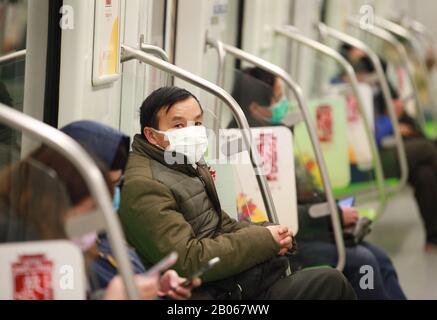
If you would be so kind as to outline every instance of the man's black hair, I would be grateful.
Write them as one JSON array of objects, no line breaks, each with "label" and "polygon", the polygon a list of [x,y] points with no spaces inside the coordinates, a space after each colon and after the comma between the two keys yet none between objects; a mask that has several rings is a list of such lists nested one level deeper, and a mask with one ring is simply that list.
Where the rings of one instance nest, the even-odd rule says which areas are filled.
[{"label": "man's black hair", "polygon": [[371,60],[368,56],[363,56],[365,57],[360,58],[353,66],[356,72],[374,73],[375,71],[374,65],[373,64]]},{"label": "man's black hair", "polygon": [[188,91],[184,89],[177,87],[173,86],[171,87],[163,87],[156,90],[149,95],[142,104],[140,108],[140,116],[141,134],[144,135],[144,127],[150,127],[155,129],[159,129],[159,123],[158,114],[160,110],[166,108],[166,113],[172,108],[174,104],[185,100],[189,98],[194,98],[198,103],[201,109],[202,109],[201,105],[197,97]]},{"label": "man's black hair", "polygon": [[342,43],[338,50],[338,51],[342,56],[348,60],[349,53],[353,48],[354,47],[347,43]]},{"label": "man's black hair", "polygon": [[269,86],[269,87],[273,88],[276,78],[273,74],[265,70],[258,67],[252,67],[254,68],[249,68],[244,70],[243,72],[253,77],[254,78],[259,80],[263,82]]}]

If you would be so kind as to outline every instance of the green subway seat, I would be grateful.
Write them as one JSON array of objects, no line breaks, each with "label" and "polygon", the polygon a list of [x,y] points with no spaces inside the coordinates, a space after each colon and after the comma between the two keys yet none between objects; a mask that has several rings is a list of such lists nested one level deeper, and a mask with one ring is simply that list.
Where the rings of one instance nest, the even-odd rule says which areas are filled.
[{"label": "green subway seat", "polygon": [[[376,189],[376,183],[373,181],[368,181],[364,182],[360,182],[351,184],[346,187],[340,188],[335,188],[333,189],[335,197],[341,197],[348,194],[356,194],[361,192],[372,188]],[[398,185],[400,181],[399,178],[387,178],[389,179],[385,179],[385,186],[388,187],[394,187]]]},{"label": "green subway seat", "polygon": [[432,120],[427,120],[423,128],[425,136],[430,139],[434,139],[437,138],[437,124],[436,122]]}]

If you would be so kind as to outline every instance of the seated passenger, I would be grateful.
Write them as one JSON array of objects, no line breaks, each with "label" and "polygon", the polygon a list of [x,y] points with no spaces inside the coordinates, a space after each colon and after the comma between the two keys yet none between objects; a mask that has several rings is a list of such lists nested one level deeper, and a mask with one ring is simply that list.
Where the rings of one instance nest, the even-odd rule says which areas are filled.
[{"label": "seated passenger", "polygon": [[[95,205],[87,186],[81,175],[68,159],[49,147],[43,145],[21,161],[4,169],[0,174],[0,204],[2,209],[0,216],[0,242],[8,242],[46,240],[68,238],[63,225],[70,217],[85,214],[92,210]],[[135,281],[141,299],[155,299],[161,291],[167,292],[171,290],[170,285],[174,279],[174,274],[168,274],[160,279],[156,276],[152,277],[136,276]],[[106,289],[102,290],[95,280],[90,269],[89,283],[93,291],[89,293],[89,298],[108,299],[127,299],[121,277],[117,276],[110,281]],[[94,250],[95,238],[92,234],[73,239],[73,242],[84,252],[86,259],[92,261],[97,258]],[[111,194],[113,189],[107,171],[103,165],[97,161]]]},{"label": "seated passenger", "polygon": [[[118,212],[120,199],[120,190],[122,186],[124,172],[129,154],[130,138],[119,131],[98,122],[84,120],[71,123],[60,129],[60,130],[74,139],[95,155],[109,170],[109,176],[112,187],[114,191],[114,210]],[[110,244],[106,234],[100,234],[97,240],[97,247],[98,257],[94,260],[93,267],[98,280],[101,287],[105,288],[118,273],[118,267],[112,252]],[[173,299],[189,298],[191,295],[191,291],[192,286],[196,287],[200,285],[200,280],[197,278],[193,280],[193,284],[185,288],[178,285],[186,280],[179,277],[175,271],[171,270],[164,274],[162,283],[167,283],[172,282],[173,289],[158,292],[162,296],[167,296]],[[134,267],[134,273],[139,274],[145,273],[147,271],[133,248],[129,247],[128,252],[129,256]]]},{"label": "seated passenger", "polygon": [[[344,231],[346,248],[346,264],[343,272],[354,288],[359,299],[383,299],[402,300],[407,299],[400,285],[396,271],[390,259],[382,249],[366,241],[355,243]],[[311,181],[311,176],[297,158],[296,161],[296,177],[299,217],[299,232],[297,239],[299,246],[298,261],[304,266],[310,266],[322,264],[334,265],[337,260],[337,250],[334,244],[334,239],[331,224],[330,216],[312,218],[309,213],[311,206],[318,203],[326,202],[326,196],[316,189]],[[344,208],[339,207],[340,217],[343,229],[354,227],[359,218],[358,212],[354,207]],[[371,266],[373,271],[374,289],[370,290],[361,287],[360,282],[363,276],[360,271],[363,266]]]},{"label": "seated passenger", "polygon": [[[435,143],[425,137],[416,121],[405,112],[403,102],[399,97],[396,91],[392,87],[392,94],[394,98],[394,102],[399,121],[399,128],[403,139],[409,171],[408,181],[414,189],[414,193],[422,219],[426,233],[425,246],[425,251],[433,251],[437,250],[437,208],[435,200],[437,197],[437,149]],[[379,145],[386,136],[393,136],[393,127],[387,115],[386,105],[381,93],[375,95],[375,106],[377,110],[376,128],[375,132]]]},{"label": "seated passenger", "polygon": [[[300,163],[296,160],[296,177],[299,218],[299,232],[296,238],[299,246],[298,255],[299,262],[305,267],[323,264],[334,266],[337,260],[337,252],[331,228],[330,216],[314,219],[309,216],[309,206],[319,203],[326,202],[325,196],[315,189],[309,181],[310,175]],[[396,272],[388,256],[379,248],[366,242],[362,242],[358,245],[352,244],[346,248],[346,264],[343,272],[352,285],[359,299],[406,299],[398,280]],[[272,117],[274,109],[278,107],[278,102],[284,100],[282,81],[270,73],[258,68],[248,68],[243,73],[252,77],[251,82],[255,80],[270,87],[270,104],[263,105],[258,101],[252,101],[247,97],[251,91],[246,91],[246,102],[241,107],[251,123],[259,126],[276,125],[279,121],[273,121]],[[374,271],[374,290],[361,289],[360,285],[361,274],[359,269],[364,265],[371,265]],[[340,209],[343,227],[353,226],[358,220],[358,212],[355,208]],[[233,93],[234,98],[238,99],[243,93],[238,90],[243,85],[237,84]],[[258,114],[263,114],[264,118],[260,118]],[[259,90],[254,88],[252,82],[252,90]],[[248,78],[240,77],[244,81]],[[286,115],[286,111],[281,114]],[[235,125],[231,122],[230,126]],[[259,111],[262,107],[263,111]]]},{"label": "seated passenger", "polygon": [[291,248],[292,236],[287,227],[275,225],[262,226],[233,220],[222,210],[213,180],[203,157],[207,147],[206,129],[203,125],[203,110],[197,98],[188,91],[175,87],[164,87],[153,92],[141,105],[141,133],[135,136],[126,171],[121,200],[120,215],[129,243],[134,247],[145,265],[156,263],[172,250],[176,251],[180,257],[175,268],[184,277],[197,271],[211,259],[218,256],[222,262],[203,276],[204,285],[192,293],[194,298],[208,299],[352,299],[356,296],[345,278],[333,268],[297,272],[289,276],[285,276],[289,260],[284,256]]}]

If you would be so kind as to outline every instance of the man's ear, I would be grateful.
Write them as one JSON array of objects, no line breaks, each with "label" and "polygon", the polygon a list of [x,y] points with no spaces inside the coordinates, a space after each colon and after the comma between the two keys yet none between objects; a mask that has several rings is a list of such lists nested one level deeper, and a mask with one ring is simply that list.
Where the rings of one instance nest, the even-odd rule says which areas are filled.
[{"label": "man's ear", "polygon": [[253,114],[254,113],[256,113],[258,105],[256,102],[252,102],[249,106],[248,110]]},{"label": "man's ear", "polygon": [[150,144],[157,145],[158,143],[158,141],[155,136],[156,133],[150,128],[149,127],[145,127],[143,130],[143,134]]}]

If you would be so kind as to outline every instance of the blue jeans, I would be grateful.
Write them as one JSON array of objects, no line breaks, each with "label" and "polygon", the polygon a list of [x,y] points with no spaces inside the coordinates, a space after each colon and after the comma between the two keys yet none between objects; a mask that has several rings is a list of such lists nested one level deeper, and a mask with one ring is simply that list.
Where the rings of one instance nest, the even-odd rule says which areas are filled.
[{"label": "blue jeans", "polygon": [[[346,264],[343,273],[350,282],[357,295],[358,299],[366,299],[381,300],[386,299],[401,300],[405,300],[406,296],[400,286],[396,272],[390,259],[383,250],[367,242],[363,242],[359,245],[350,247],[346,247]],[[299,261],[306,267],[321,265],[328,265],[335,266],[337,261],[337,251],[335,245],[329,242],[315,241],[299,241]],[[360,268],[365,265],[373,267],[373,289],[360,288],[360,280],[366,275],[360,272]]]}]

